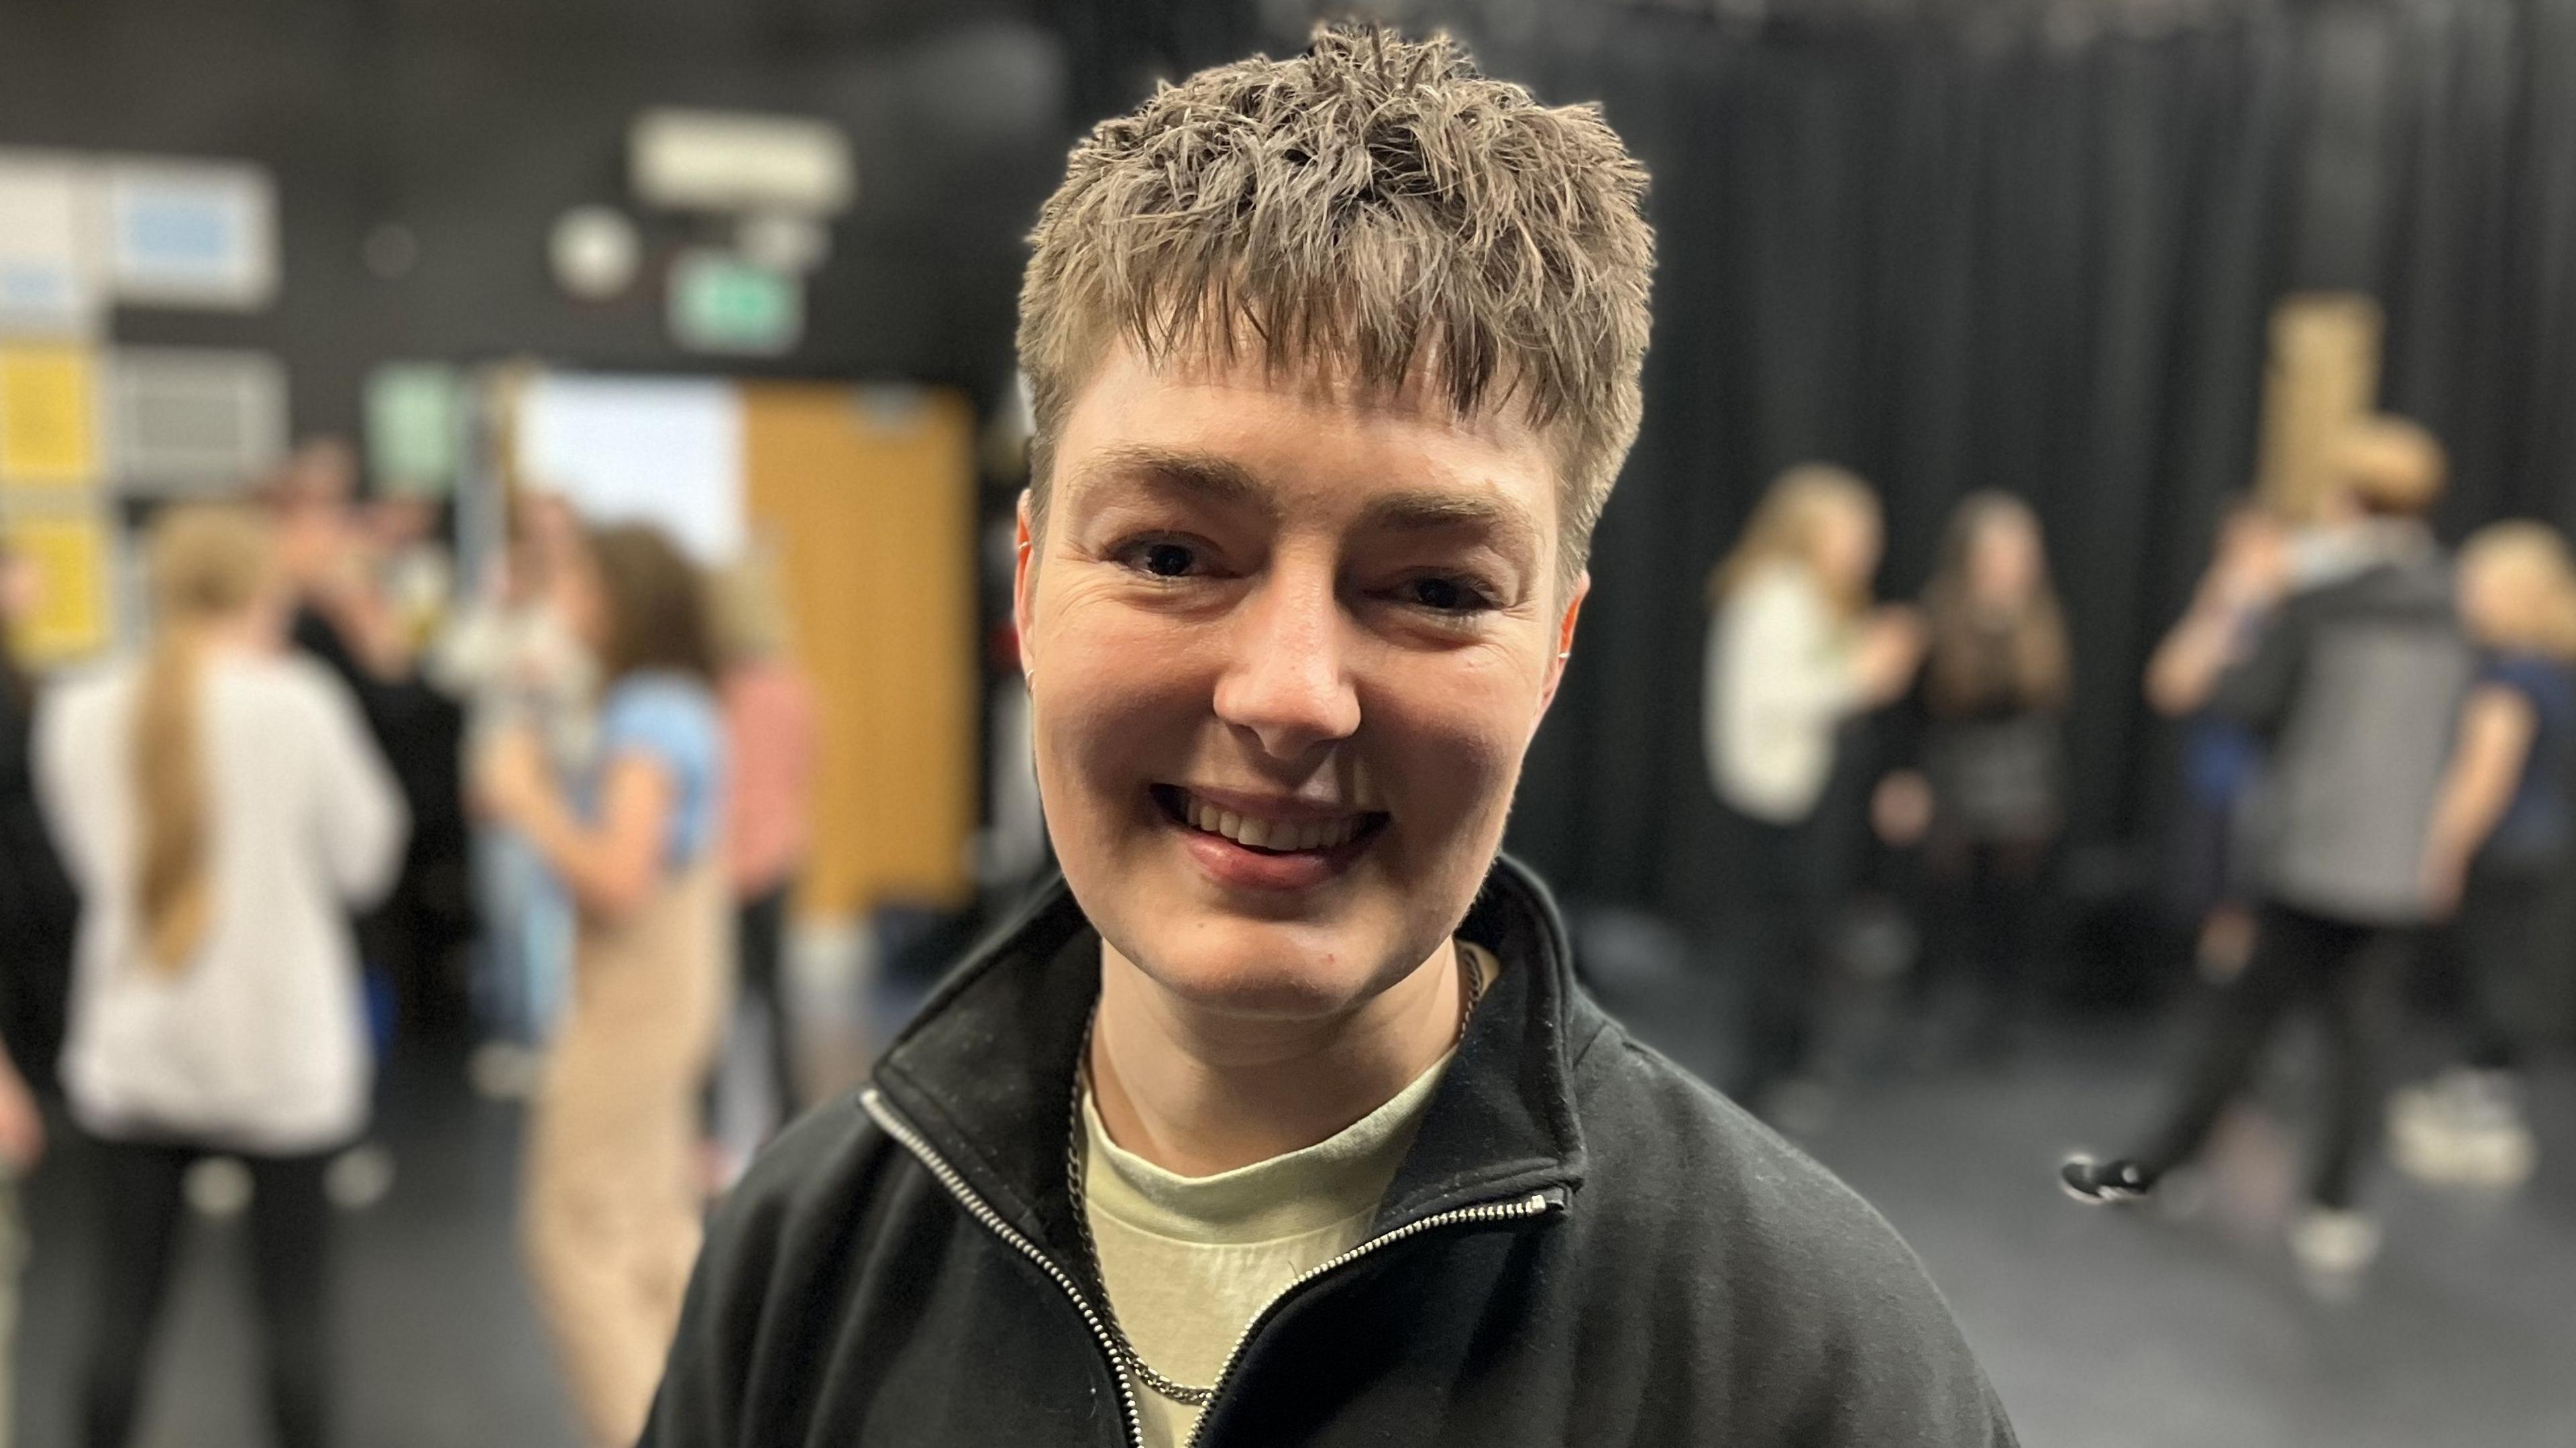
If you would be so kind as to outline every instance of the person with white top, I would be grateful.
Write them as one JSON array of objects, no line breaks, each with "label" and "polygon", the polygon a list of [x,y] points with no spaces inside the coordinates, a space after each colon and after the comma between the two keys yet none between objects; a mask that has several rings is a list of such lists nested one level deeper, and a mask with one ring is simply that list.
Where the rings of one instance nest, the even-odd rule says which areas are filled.
[{"label": "person with white top", "polygon": [[1871,587],[1884,544],[1879,502],[1863,479],[1841,467],[1811,462],[1782,472],[1758,505],[1742,539],[1711,577],[1712,622],[1706,655],[1705,744],[1715,790],[1736,820],[1748,960],[1745,1047],[1728,1093],[1753,1108],[1805,1067],[1824,911],[1835,903],[1829,815],[1822,809],[1848,721],[1897,699],[1910,685],[1922,651],[1922,627],[1905,609],[1870,607]]},{"label": "person with white top", "polygon": [[255,1184],[249,1225],[279,1443],[301,1448],[327,1441],[327,1161],[365,1128],[373,1069],[349,914],[390,887],[408,828],[402,800],[345,689],[316,663],[283,652],[286,606],[266,530],[245,510],[196,504],[164,513],[153,528],[149,560],[156,615],[150,653],[58,688],[37,718],[37,785],[67,868],[84,899],[62,1076],[74,1123],[93,1141],[103,1185],[101,1275],[85,1380],[83,1444],[119,1448],[135,1425],[144,1356],[170,1274],[183,1177],[199,1158],[220,1152],[244,1160]]}]

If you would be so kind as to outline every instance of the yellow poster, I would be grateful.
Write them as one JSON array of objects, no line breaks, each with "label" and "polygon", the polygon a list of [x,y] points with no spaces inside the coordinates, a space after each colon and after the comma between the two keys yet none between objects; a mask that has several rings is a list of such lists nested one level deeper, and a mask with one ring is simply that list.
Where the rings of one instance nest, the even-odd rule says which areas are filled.
[{"label": "yellow poster", "polygon": [[94,350],[71,344],[29,344],[0,347],[0,484],[13,490],[85,487],[98,476],[97,439],[98,372]]},{"label": "yellow poster", "polygon": [[86,511],[21,513],[0,526],[11,552],[30,566],[35,578],[35,599],[27,614],[18,621],[13,640],[22,661],[40,667],[68,662],[102,651],[111,640],[112,559],[109,532],[104,517]]}]

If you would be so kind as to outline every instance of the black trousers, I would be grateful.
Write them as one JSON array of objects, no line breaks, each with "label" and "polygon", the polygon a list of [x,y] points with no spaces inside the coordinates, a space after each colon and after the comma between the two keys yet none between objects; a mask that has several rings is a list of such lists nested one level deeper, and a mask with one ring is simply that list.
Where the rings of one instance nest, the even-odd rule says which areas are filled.
[{"label": "black trousers", "polygon": [[[96,1140],[102,1234],[96,1320],[86,1366],[83,1400],[84,1448],[125,1448],[132,1439],[150,1338],[162,1308],[175,1258],[184,1176],[192,1164],[215,1151],[200,1145]],[[267,1344],[269,1388],[279,1448],[318,1448],[326,1442],[329,1377],[326,1296],[330,1215],[323,1189],[328,1153],[289,1157],[243,1156],[255,1183],[248,1221],[258,1313]]]},{"label": "black trousers", "polygon": [[1978,841],[1935,837],[1925,845],[1920,880],[1925,947],[1909,992],[1917,1009],[1935,1009],[1946,992],[1964,987],[1975,994],[1972,1030],[1980,1047],[2001,1049],[2031,1004],[2030,965],[2043,898],[2043,879],[2051,847],[2049,840]]},{"label": "black trousers", "polygon": [[761,1002],[767,1022],[769,1058],[781,1123],[797,1114],[800,1102],[791,1044],[793,1036],[782,983],[787,909],[794,887],[790,881],[739,904],[737,915],[737,941],[740,987],[745,995]]},{"label": "black trousers", "polygon": [[1831,912],[1840,901],[1842,875],[1831,859],[1823,810],[1800,822],[1786,825],[1734,814],[1740,860],[1737,936],[1743,952],[1742,1055],[1727,1089],[1737,1102],[1754,1108],[1771,1088],[1797,1075],[1808,1065],[1826,977],[1825,964]]},{"label": "black trousers", "polygon": [[2545,872],[2480,866],[2471,870],[2451,932],[2451,942],[2466,978],[2469,1034],[2468,1064],[2482,1069],[2499,1070],[2517,1067],[2525,1054],[2524,1043],[2532,1032],[2531,983],[2539,973],[2550,881]]},{"label": "black trousers", "polygon": [[2381,1129],[2379,1071],[2392,1025],[2389,996],[2392,958],[2410,943],[2415,931],[2333,920],[2274,902],[2260,910],[2256,946],[2245,969],[2220,997],[2171,1112],[2146,1149],[2132,1157],[2151,1182],[2198,1153],[2225,1107],[2246,1088],[2266,1047],[2293,1008],[2304,1002],[2316,1007],[2326,1031],[2331,1059],[2330,1097],[2309,1189],[2315,1204],[2339,1209],[2351,1206],[2357,1172]]}]

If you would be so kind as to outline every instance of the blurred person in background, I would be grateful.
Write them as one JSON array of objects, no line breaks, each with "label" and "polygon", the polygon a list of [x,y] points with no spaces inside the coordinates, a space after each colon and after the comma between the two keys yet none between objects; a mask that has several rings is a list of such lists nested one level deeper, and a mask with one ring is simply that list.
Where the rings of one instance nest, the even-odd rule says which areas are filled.
[{"label": "blurred person in background", "polygon": [[2536,1012],[2532,987],[2542,974],[2548,893],[2564,867],[2571,842],[2569,785],[2576,770],[2576,567],[2560,534],[2538,522],[2506,522],[2476,533],[2462,549],[2458,596],[2462,622],[2486,659],[2460,717],[2457,743],[2435,814],[2425,860],[2426,886],[2437,910],[2454,915],[2450,942],[2466,976],[2470,1039],[2466,1060],[2429,1085],[2398,1092],[2393,1101],[2390,1139],[2398,1162],[2421,1178],[2495,1186],[2517,1185],[2531,1174],[2537,1147],[2523,1116],[2518,1073]]},{"label": "blurred person in background", "polygon": [[1972,1054],[1989,1062],[2006,1056],[2029,1003],[2029,974],[2047,867],[2064,820],[2063,731],[2072,671],[2066,625],[2048,565],[2041,524],[2027,503],[2002,492],[1977,492],[1962,500],[1951,516],[1924,603],[1929,640],[1921,678],[1904,713],[1901,756],[1913,762],[1881,781],[1872,808],[1879,835],[1893,846],[1920,846],[1926,945],[1914,985],[1915,1003],[1934,1034],[1944,1026],[1943,990],[1965,983],[1971,993],[1965,1040]]},{"label": "blurred person in background", "polygon": [[[364,958],[389,995],[378,1015],[379,1036],[388,1043],[448,1024],[463,992],[452,988],[451,965],[474,935],[473,900],[461,760],[463,710],[423,679],[420,656],[421,630],[387,586],[388,550],[403,547],[407,531],[422,522],[418,506],[399,500],[382,516],[359,511],[356,454],[340,439],[323,437],[298,448],[267,486],[279,559],[292,599],[291,640],[341,678],[357,700],[371,736],[402,789],[413,827],[395,889],[358,923]],[[359,1175],[389,1180],[390,1162],[372,1145]]]},{"label": "blurred person in background", "polygon": [[2151,658],[2145,680],[2146,701],[2160,715],[2183,723],[2183,786],[2174,827],[2174,894],[2179,913],[2196,927],[2196,960],[2203,978],[2220,985],[2240,972],[2252,950],[2256,925],[2241,842],[2263,765],[2264,743],[2247,725],[2209,706],[2220,676],[2247,656],[2291,579],[2290,535],[2254,499],[2237,498],[2222,515],[2212,561],[2198,583],[2186,614],[2167,632]]},{"label": "blurred person in background", "polygon": [[587,777],[559,778],[534,730],[522,724],[493,741],[477,765],[481,809],[525,839],[570,894],[578,915],[571,1000],[548,1049],[528,1124],[521,1232],[539,1305],[556,1339],[589,1442],[608,1448],[635,1442],[668,1346],[700,1232],[699,1100],[723,1027],[730,992],[734,921],[722,838],[726,785],[724,737],[707,605],[697,570],[653,527],[626,524],[597,530],[554,579],[556,608],[600,663],[602,697],[595,760]]},{"label": "blurred person in background", "polygon": [[2356,1183],[2380,1129],[2379,1063],[2388,1029],[2387,972],[2436,913],[2425,864],[2460,708],[2476,665],[2455,613],[2451,567],[2422,518],[2443,491],[2448,469],[2440,445],[2417,424],[2384,416],[2353,425],[2333,444],[2330,519],[2313,556],[2332,559],[2285,600],[2249,656],[2220,677],[2212,706],[2253,728],[2267,743],[2257,939],[2252,957],[2221,998],[2167,1117],[2138,1151],[2110,1160],[2071,1156],[2059,1174],[2070,1195],[2092,1203],[2138,1198],[2199,1151],[2224,1108],[2248,1085],[2261,1055],[2295,1005],[2313,1000],[2327,1027],[2332,1097],[2291,1245],[2314,1286],[2332,1296],[2350,1291],[2379,1248],[2378,1226],[2355,1206]]},{"label": "blurred person in background", "polygon": [[716,580],[716,642],[721,662],[720,686],[731,771],[726,830],[728,865],[736,911],[738,964],[747,1009],[760,1020],[760,1044],[775,1100],[765,1137],[801,1105],[794,1051],[795,1033],[782,983],[790,902],[809,850],[818,740],[813,686],[788,650],[788,623],[773,563],[760,556],[729,568]]},{"label": "blurred person in background", "polygon": [[[597,662],[555,605],[557,579],[580,562],[583,539],[579,520],[560,496],[525,490],[515,498],[508,546],[480,596],[460,611],[425,660],[430,680],[468,703],[467,759],[523,728],[535,734],[555,778],[578,778],[588,767],[597,735]],[[483,933],[478,994],[489,1038],[476,1050],[471,1070],[477,1090],[495,1097],[523,1096],[534,1086],[537,1055],[568,994],[574,941],[572,905],[540,856],[507,823],[485,818],[475,826],[476,904]]]},{"label": "blurred person in background", "polygon": [[4,1044],[0,1042],[0,1448],[13,1442],[15,1341],[18,1318],[19,1276],[25,1260],[25,1243],[18,1202],[18,1181],[33,1170],[45,1152],[44,1118],[33,1093]]},{"label": "blurred person in background", "polygon": [[39,583],[32,566],[0,542],[0,1448],[10,1442],[18,1274],[25,1254],[16,1183],[36,1167],[45,1146],[45,1126],[36,1083],[48,1077],[60,1039],[60,998],[65,988],[77,905],[46,834],[30,770],[37,683],[17,662],[15,627],[32,612]]},{"label": "blurred person in background", "polygon": [[292,592],[291,632],[295,645],[314,654],[354,685],[400,680],[413,664],[409,630],[376,579],[377,539],[357,511],[357,461],[348,444],[336,438],[320,438],[301,445],[279,469],[266,490],[273,510],[279,566]]},{"label": "blurred person in background", "polygon": [[16,1060],[19,1074],[42,1096],[49,1096],[61,1043],[78,902],[47,832],[32,770],[35,722],[42,696],[40,680],[20,664],[16,648],[17,627],[33,613],[41,583],[33,565],[0,543],[0,1046]]},{"label": "blurred person in background", "polygon": [[1745,1050],[1728,1093],[1750,1108],[1773,1113],[1785,1104],[1768,1099],[1807,1068],[1830,918],[1849,883],[1837,834],[1845,824],[1824,807],[1852,722],[1902,696],[1914,677],[1922,649],[1922,625],[1907,609],[1871,607],[1871,589],[1884,545],[1880,506],[1866,482],[1843,468],[1810,462],[1782,473],[1758,505],[1741,540],[1711,577],[1704,738],[1714,786],[1737,826],[1746,969]]},{"label": "blurred person in background", "polygon": [[249,1227],[278,1442],[303,1448],[328,1440],[330,1215],[324,1197],[324,1164],[366,1127],[372,1065],[347,914],[383,893],[402,855],[405,810],[347,692],[321,667],[282,651],[287,608],[267,532],[250,510],[189,504],[162,513],[151,527],[148,566],[153,599],[150,653],[56,688],[39,719],[38,780],[53,830],[84,903],[63,1080],[75,1122],[94,1140],[100,1187],[98,1281],[83,1397],[86,1448],[123,1448],[133,1431],[147,1350],[172,1269],[184,1177],[199,1159],[218,1153],[243,1160],[254,1184]]},{"label": "blurred person in background", "polygon": [[1644,1442],[2008,1448],[2013,1436],[1947,1311],[1888,1227],[1812,1162],[1612,1022],[1575,982],[1564,926],[1540,881],[1497,852],[1523,762],[1572,650],[1590,534],[1637,427],[1652,253],[1641,170],[1592,106],[1550,107],[1477,71],[1455,44],[1354,24],[1321,29],[1305,53],[1207,69],[1093,130],[1040,215],[1020,306],[1036,436],[1016,531],[1015,601],[1047,827],[1064,870],[955,970],[879,1062],[857,1100],[799,1118],[719,1207],[644,1444],[657,1448],[813,1442],[1031,1444]]}]

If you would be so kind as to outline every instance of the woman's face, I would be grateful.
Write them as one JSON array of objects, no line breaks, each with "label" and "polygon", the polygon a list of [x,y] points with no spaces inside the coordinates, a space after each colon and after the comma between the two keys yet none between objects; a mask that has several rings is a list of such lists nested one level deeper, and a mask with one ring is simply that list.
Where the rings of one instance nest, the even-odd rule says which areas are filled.
[{"label": "woman's face", "polygon": [[1876,509],[1860,502],[1836,502],[1823,509],[1817,534],[1815,564],[1827,583],[1838,590],[1856,593],[1866,591],[1875,579],[1883,547],[1882,525]]},{"label": "woman's face", "polygon": [[1154,370],[1122,348],[1076,400],[1057,445],[1052,498],[1041,537],[1024,509],[1015,603],[1033,704],[1036,764],[1051,837],[1074,894],[1111,949],[1179,999],[1229,1014],[1320,1020],[1354,1010],[1428,960],[1464,915],[1494,857],[1525,752],[1558,683],[1584,586],[1558,586],[1555,471],[1542,437],[1516,421],[1453,419],[1395,404],[1361,405],[1313,389],[1267,383],[1256,370],[1212,377]]},{"label": "woman's face", "polygon": [[34,566],[14,553],[0,552],[0,628],[4,628],[33,613],[36,606],[40,583]]},{"label": "woman's face", "polygon": [[2530,581],[2504,560],[2472,557],[2459,573],[2458,592],[2462,624],[2476,641],[2490,645],[2504,645],[2520,637],[2532,608]]},{"label": "woman's face", "polygon": [[2037,530],[2027,518],[2015,513],[1994,513],[1982,521],[1976,529],[1968,549],[1967,568],[1970,593],[1980,603],[1998,607],[2016,607],[2029,599],[2038,587],[2044,571],[2043,554]]},{"label": "woman's face", "polygon": [[549,600],[565,628],[595,655],[605,650],[610,640],[610,619],[606,596],[595,563],[585,547],[567,548],[550,569],[547,582]]}]

